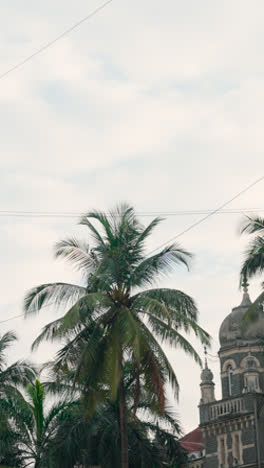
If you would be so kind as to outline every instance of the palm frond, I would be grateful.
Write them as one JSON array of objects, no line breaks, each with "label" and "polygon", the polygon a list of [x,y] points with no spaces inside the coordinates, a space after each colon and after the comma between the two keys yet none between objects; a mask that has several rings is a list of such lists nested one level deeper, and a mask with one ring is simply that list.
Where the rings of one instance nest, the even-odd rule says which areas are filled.
[{"label": "palm frond", "polygon": [[61,327],[64,318],[60,318],[56,320],[45,325],[38,336],[34,341],[31,346],[31,350],[33,351],[37,349],[43,341],[50,341],[52,342],[58,339],[61,339],[61,335],[57,332]]},{"label": "palm frond", "polygon": [[141,233],[139,235],[136,243],[136,247],[137,247],[143,244],[147,238],[151,235],[153,231],[160,223],[163,219],[159,217],[156,217],[151,221],[147,227],[143,229]]},{"label": "palm frond", "polygon": [[149,345],[162,364],[165,372],[166,370],[168,380],[174,392],[176,398],[178,398],[179,390],[179,384],[177,378],[173,369],[165,353],[157,340],[151,331],[143,321],[139,321],[141,322],[142,331],[143,330],[147,340],[148,340]]},{"label": "palm frond", "polygon": [[[105,231],[106,239],[111,242],[114,239],[113,228],[109,219],[105,214],[105,213],[95,210],[88,212],[81,220],[81,224],[84,224],[86,218],[90,218],[95,220],[98,221],[101,226],[104,230]],[[95,234],[94,230],[92,230],[93,234]]]},{"label": "palm frond", "polygon": [[153,283],[154,279],[157,279],[157,275],[164,275],[168,274],[172,270],[175,265],[182,264],[189,269],[189,261],[192,256],[190,253],[185,250],[180,248],[177,244],[173,244],[166,247],[159,253],[147,258],[141,262],[138,266],[136,266],[131,275],[130,282],[131,280],[131,286],[136,287],[140,286],[149,285]]},{"label": "palm frond", "polygon": [[49,283],[47,284],[43,284],[31,289],[26,295],[24,301],[24,308],[25,316],[35,313],[39,312],[41,308],[52,305],[55,309],[63,305],[66,307],[76,302],[78,299],[86,294],[86,288],[76,285],[65,283]]},{"label": "palm frond", "polygon": [[[249,307],[245,314],[244,315],[242,322],[242,327],[247,328],[253,323],[257,321],[258,319],[262,318],[264,314],[263,309],[264,295],[264,291],[262,291],[262,292]],[[259,338],[263,340],[264,336],[259,336]]]},{"label": "palm frond", "polygon": [[240,228],[240,233],[242,234],[246,233],[247,234],[264,233],[264,218],[263,218],[259,216],[245,216]]},{"label": "palm frond", "polygon": [[245,259],[242,266],[240,276],[240,283],[241,285],[245,277],[250,278],[258,274],[262,274],[264,270],[264,237],[260,236],[254,238],[246,250],[245,255]]},{"label": "palm frond", "polygon": [[182,336],[178,331],[169,326],[159,319],[152,314],[148,314],[148,320],[155,335],[163,342],[165,342],[174,347],[179,347],[183,349],[185,353],[189,355],[202,367],[202,362],[198,354],[194,348],[187,339]]},{"label": "palm frond", "polygon": [[25,361],[17,361],[5,369],[2,369],[0,376],[0,386],[1,386],[2,381],[4,385],[25,385],[30,382],[35,378],[36,371],[32,364]]},{"label": "palm frond", "polygon": [[87,226],[91,232],[92,236],[96,241],[97,244],[101,244],[103,246],[105,245],[103,237],[101,236],[99,232],[95,227],[89,220],[87,216],[83,216],[80,220],[79,224],[82,225]]},{"label": "palm frond", "polygon": [[85,241],[73,237],[57,242],[55,246],[55,258],[61,258],[65,259],[74,265],[77,270],[80,270],[87,276],[89,272],[94,270],[96,266],[97,262],[92,250],[90,250],[89,244]]},{"label": "palm frond", "polygon": [[[193,298],[181,291],[176,289],[164,288],[155,288],[153,289],[149,289],[141,292],[132,297],[131,299],[135,308],[140,307],[148,309],[149,306],[153,310],[155,310],[155,303],[157,307],[157,310],[160,306],[162,310],[165,306],[170,315],[170,320],[177,319],[178,315],[183,314],[190,319],[197,320],[198,315],[198,311],[197,306]],[[143,302],[141,307],[141,301]],[[158,302],[160,305],[159,307]]]},{"label": "palm frond", "polygon": [[10,330],[0,337],[0,369],[2,369],[4,364],[6,364],[6,359],[5,352],[10,345],[15,341],[17,340],[17,338],[14,332],[10,332]]}]

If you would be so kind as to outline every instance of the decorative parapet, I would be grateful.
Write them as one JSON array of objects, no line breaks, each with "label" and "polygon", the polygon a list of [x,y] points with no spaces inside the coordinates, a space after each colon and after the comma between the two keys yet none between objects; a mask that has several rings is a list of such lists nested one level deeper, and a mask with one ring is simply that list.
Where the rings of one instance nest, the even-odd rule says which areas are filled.
[{"label": "decorative parapet", "polygon": [[222,401],[215,403],[213,403],[210,407],[209,412],[210,420],[214,420],[217,419],[222,416],[233,414],[240,414],[245,411],[245,407],[243,398],[241,396],[240,398],[236,398]]},{"label": "decorative parapet", "polygon": [[264,407],[264,394],[253,392],[249,392],[237,397],[224,399],[210,403],[200,405],[200,424],[204,424],[217,421],[223,419],[241,416],[254,413],[255,404],[259,407]]},{"label": "decorative parapet", "polygon": [[236,397],[213,402],[208,404],[204,404],[200,405],[200,423],[202,424],[215,421],[227,417],[238,416],[245,413],[251,412],[253,407],[248,401],[249,400],[248,395],[243,395],[240,397]]}]

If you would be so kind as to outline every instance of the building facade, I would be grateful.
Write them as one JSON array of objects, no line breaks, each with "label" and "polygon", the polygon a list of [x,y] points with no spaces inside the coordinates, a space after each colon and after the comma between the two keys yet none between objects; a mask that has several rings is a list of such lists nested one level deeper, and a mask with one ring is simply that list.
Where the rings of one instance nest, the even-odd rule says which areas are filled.
[{"label": "building facade", "polygon": [[[206,359],[201,376],[201,399],[199,404],[201,437],[203,442],[204,454],[199,460],[199,468],[229,468],[233,467],[264,468],[264,315],[262,307],[255,313],[254,320],[247,321],[244,317],[252,303],[248,294],[246,280],[243,285],[244,294],[241,304],[237,307],[233,308],[231,313],[225,318],[220,328],[219,336],[220,346],[219,355],[221,374],[222,399],[217,401],[215,397],[213,375],[208,367]],[[189,468],[196,468],[197,462],[189,451]]]}]

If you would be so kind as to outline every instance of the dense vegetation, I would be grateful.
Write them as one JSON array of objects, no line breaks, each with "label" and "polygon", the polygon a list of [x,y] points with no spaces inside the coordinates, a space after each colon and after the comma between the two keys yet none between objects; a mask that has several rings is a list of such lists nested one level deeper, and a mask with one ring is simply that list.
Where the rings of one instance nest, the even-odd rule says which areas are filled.
[{"label": "dense vegetation", "polygon": [[[189,267],[190,254],[175,244],[168,246],[157,253],[147,256],[145,250],[146,241],[161,219],[154,219],[146,228],[140,224],[132,208],[123,204],[108,214],[95,211],[89,213],[81,219],[80,223],[88,228],[89,241],[70,238],[59,242],[55,248],[55,255],[72,263],[82,274],[81,284],[52,283],[40,285],[28,292],[25,298],[25,314],[29,315],[40,311],[43,306],[50,306],[63,312],[62,317],[46,325],[33,344],[34,349],[44,340],[58,340],[62,345],[53,362],[47,363],[44,372],[47,380],[40,382],[34,369],[26,363],[17,363],[6,369],[1,366],[1,356],[10,340],[2,338],[4,345],[2,349],[0,344],[0,394],[1,416],[0,447],[5,447],[0,453],[0,466],[50,468],[66,468],[99,466],[103,468],[170,467],[180,466],[185,460],[185,454],[178,441],[181,433],[179,423],[166,398],[166,384],[171,386],[177,399],[179,388],[177,377],[166,356],[161,344],[166,343],[175,348],[181,348],[200,364],[200,359],[196,351],[182,333],[191,331],[206,345],[209,340],[208,334],[198,325],[197,317],[198,313],[194,300],[180,290],[154,287],[161,275],[165,275],[178,265]],[[5,377],[1,379],[1,374],[6,372],[11,381],[6,385]]]}]

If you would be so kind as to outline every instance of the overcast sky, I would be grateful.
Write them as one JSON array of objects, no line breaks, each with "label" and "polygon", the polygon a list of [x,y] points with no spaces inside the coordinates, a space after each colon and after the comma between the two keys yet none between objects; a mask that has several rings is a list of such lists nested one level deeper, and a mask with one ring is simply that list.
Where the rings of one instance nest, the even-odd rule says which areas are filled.
[{"label": "overcast sky", "polygon": [[[264,174],[263,106],[264,100],[263,74],[264,4],[262,0],[201,0],[151,0],[115,0],[91,20],[36,58],[0,81],[0,150],[0,210],[63,211],[85,212],[92,208],[108,209],[121,200],[132,203],[138,212],[213,209]],[[160,284],[181,289],[195,298],[200,309],[200,323],[213,336],[212,356],[218,352],[218,331],[223,318],[242,300],[238,287],[238,275],[246,239],[238,237],[238,228],[242,215],[218,214],[180,238],[181,245],[195,254],[190,273],[181,268]],[[23,295],[29,288],[43,282],[58,281],[80,281],[67,265],[54,262],[52,250],[55,241],[71,233],[85,235],[86,231],[76,225],[77,219],[1,217],[0,240],[1,280],[0,321],[20,314]],[[60,0],[43,2],[14,0],[0,3],[0,75],[101,4],[98,0]],[[168,353],[181,385],[180,402],[175,404],[185,431],[193,429],[198,423],[200,368],[176,349]],[[43,311],[38,318],[25,321],[19,318],[1,325],[1,333],[13,329],[19,334],[19,342],[12,350],[10,360],[30,356],[30,345],[43,325],[55,317],[53,311]],[[198,220],[201,215],[168,217],[156,231],[148,246],[149,251]],[[261,183],[231,204],[230,208],[264,210],[263,197],[264,184]],[[30,357],[39,362],[47,360],[55,349],[46,344]],[[209,361],[218,385],[216,393],[220,399],[218,360],[213,358]],[[253,299],[259,291],[260,279],[251,285],[250,292]],[[150,221],[150,217],[141,219],[144,223]]]}]

